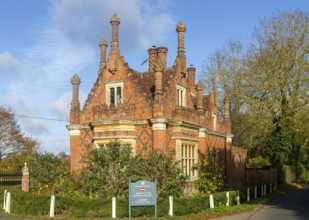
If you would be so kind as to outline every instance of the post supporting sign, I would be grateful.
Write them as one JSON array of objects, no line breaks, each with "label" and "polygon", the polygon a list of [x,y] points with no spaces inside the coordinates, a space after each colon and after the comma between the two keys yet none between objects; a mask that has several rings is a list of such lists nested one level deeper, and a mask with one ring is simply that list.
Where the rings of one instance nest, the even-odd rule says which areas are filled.
[{"label": "post supporting sign", "polygon": [[155,206],[155,217],[157,217],[157,202],[156,189],[157,181],[153,182],[142,180],[135,182],[131,182],[131,180],[129,180],[129,218],[131,218],[131,207],[134,206]]}]

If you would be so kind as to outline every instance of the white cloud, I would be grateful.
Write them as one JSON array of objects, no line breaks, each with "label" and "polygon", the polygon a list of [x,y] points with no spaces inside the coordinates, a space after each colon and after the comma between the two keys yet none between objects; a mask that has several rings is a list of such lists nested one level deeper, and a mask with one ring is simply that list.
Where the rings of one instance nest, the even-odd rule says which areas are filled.
[{"label": "white cloud", "polygon": [[41,121],[43,120],[36,119],[26,118],[24,119],[23,120],[23,127],[24,131],[28,134],[31,134],[31,136],[36,136],[41,135],[50,134],[50,130],[46,124]]},{"label": "white cloud", "polygon": [[[114,12],[120,17],[121,21],[119,32],[121,54],[130,59],[131,55],[142,52],[147,54],[147,48],[156,45],[162,44],[175,30],[171,26],[176,23],[168,12],[168,5],[166,0],[152,0],[148,2],[140,0],[123,1],[119,0],[55,0],[50,2],[49,21],[44,23],[35,25],[38,29],[30,31],[34,43],[18,51],[20,59],[10,52],[1,52],[0,57],[0,79],[2,85],[0,89],[0,104],[14,109],[17,114],[49,118],[69,119],[72,86],[70,80],[74,73],[78,73],[83,83],[80,93],[81,109],[96,77],[97,72],[94,68],[99,66],[99,48],[98,44],[103,37],[110,43],[111,35],[111,26],[109,21]],[[19,120],[23,130],[29,135],[39,140],[43,149],[54,151],[62,149],[62,144],[68,147],[68,134],[65,127],[65,123],[54,123],[44,120],[20,118]],[[139,58],[144,59],[144,55]],[[88,79],[93,77],[93,81]]]},{"label": "white cloud", "polygon": [[[70,106],[72,98],[72,92],[67,92],[62,95],[55,101],[50,104],[49,110],[51,113],[51,114],[56,116],[60,119],[65,119],[69,120]],[[80,96],[79,98],[81,107],[83,106],[86,98],[86,95],[82,92],[80,92]]]},{"label": "white cloud", "polygon": [[110,0],[106,1],[94,0],[84,1],[80,0],[70,1],[57,0],[59,1],[53,1],[53,7],[52,12],[56,27],[72,41],[82,45],[97,45],[102,38],[107,38],[109,41],[111,37],[111,29],[109,21],[112,15],[116,13],[121,20],[120,33],[120,47],[124,48],[125,52],[135,52],[136,49],[141,50],[146,49],[155,43],[160,43],[164,42],[173,29],[170,28],[175,22],[170,14],[166,13],[168,4],[167,0],[159,0],[147,2],[139,0],[122,1],[118,0]]},{"label": "white cloud", "polygon": [[20,74],[20,64],[18,60],[10,53],[6,51],[0,54],[0,76],[3,77],[6,75],[7,76],[16,76]]},{"label": "white cloud", "polygon": [[69,119],[70,108],[70,104],[71,102],[72,96],[71,92],[66,92],[57,100],[52,103],[51,104],[49,109],[52,114],[55,115],[61,119]]}]

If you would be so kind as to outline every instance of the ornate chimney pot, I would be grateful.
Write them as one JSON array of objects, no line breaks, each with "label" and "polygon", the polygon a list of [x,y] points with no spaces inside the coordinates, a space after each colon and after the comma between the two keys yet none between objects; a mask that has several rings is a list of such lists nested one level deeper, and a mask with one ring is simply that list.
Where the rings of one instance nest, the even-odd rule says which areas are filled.
[{"label": "ornate chimney pot", "polygon": [[230,98],[227,94],[224,98],[224,118],[225,120],[229,120],[230,118]]},{"label": "ornate chimney pot", "polygon": [[112,26],[112,42],[118,42],[118,28],[120,23],[120,19],[118,18],[116,14],[114,14],[110,20],[110,22]]},{"label": "ornate chimney pot", "polygon": [[80,106],[79,99],[79,86],[81,82],[81,81],[77,74],[74,74],[74,75],[71,80],[72,85],[73,89],[72,90],[72,98],[70,114],[70,121],[72,124],[76,124],[79,123]]},{"label": "ornate chimney pot", "polygon": [[203,91],[204,87],[201,81],[200,80],[197,84],[196,88],[197,92],[197,110],[199,114],[203,114],[204,113],[203,100]]},{"label": "ornate chimney pot", "polygon": [[105,66],[106,62],[106,49],[108,45],[106,40],[104,39],[103,38],[100,42],[99,46],[100,46],[101,57],[100,58],[100,68],[103,68]]},{"label": "ornate chimney pot", "polygon": [[120,20],[115,13],[110,20],[110,22],[112,26],[112,36],[111,49],[109,55],[109,59],[111,62],[108,68],[109,68],[110,72],[113,74],[117,72],[117,61],[120,55],[118,37],[118,32],[120,21]]},{"label": "ornate chimney pot", "polygon": [[80,81],[81,83],[79,76],[75,73],[73,77],[72,76],[71,81],[72,85],[77,85],[75,84],[80,85]]}]

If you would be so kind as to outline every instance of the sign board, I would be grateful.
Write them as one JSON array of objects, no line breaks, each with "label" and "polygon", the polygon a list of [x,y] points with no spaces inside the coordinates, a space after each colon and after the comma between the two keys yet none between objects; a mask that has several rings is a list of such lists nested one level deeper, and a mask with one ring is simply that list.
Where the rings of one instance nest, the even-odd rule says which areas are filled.
[{"label": "sign board", "polygon": [[155,216],[156,218],[157,210],[156,187],[156,182],[157,181],[153,182],[142,180],[135,182],[131,182],[129,179],[129,216],[131,219],[131,207],[134,206],[155,206]]}]

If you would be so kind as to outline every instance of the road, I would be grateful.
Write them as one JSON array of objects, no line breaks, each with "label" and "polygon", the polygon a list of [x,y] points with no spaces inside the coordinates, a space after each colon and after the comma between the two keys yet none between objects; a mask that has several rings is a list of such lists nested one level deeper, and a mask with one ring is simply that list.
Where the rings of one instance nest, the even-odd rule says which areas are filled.
[{"label": "road", "polygon": [[309,188],[303,189],[291,192],[286,195],[279,198],[273,201],[268,205],[263,206],[257,210],[253,212],[248,213],[244,213],[237,215],[232,216],[228,216],[216,219],[217,220],[309,220]]}]

